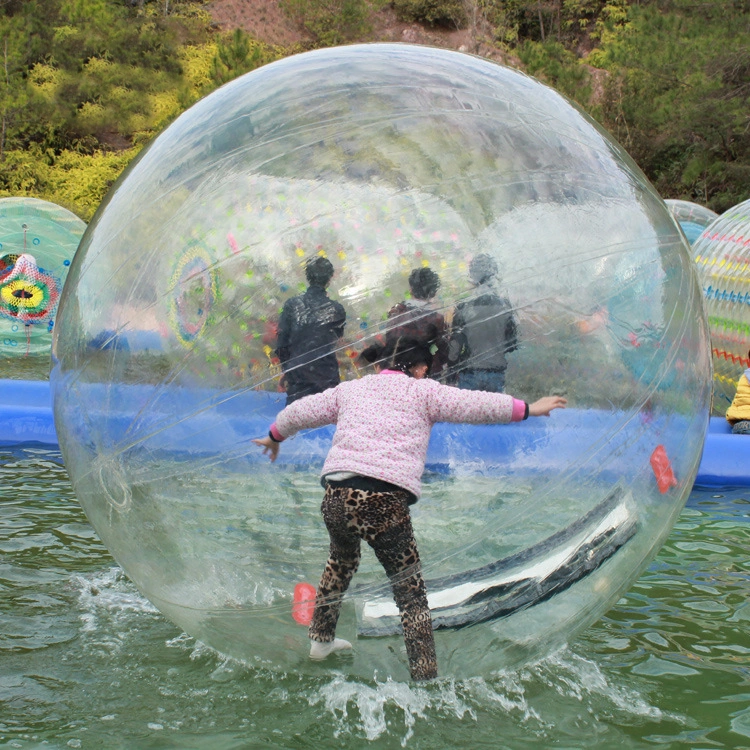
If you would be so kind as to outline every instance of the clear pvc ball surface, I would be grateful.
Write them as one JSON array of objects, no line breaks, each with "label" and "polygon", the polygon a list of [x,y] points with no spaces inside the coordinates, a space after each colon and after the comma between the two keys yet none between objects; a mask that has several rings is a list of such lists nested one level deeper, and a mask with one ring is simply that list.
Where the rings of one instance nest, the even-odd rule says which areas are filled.
[{"label": "clear pvc ball surface", "polygon": [[665,202],[692,246],[700,238],[707,227],[718,218],[719,214],[708,208],[693,202],[675,199],[666,199]]},{"label": "clear pvc ball surface", "polygon": [[713,413],[722,417],[733,400],[740,377],[750,366],[750,231],[750,199],[728,210],[706,228],[702,235],[692,246],[704,294],[710,329],[711,348],[713,361]]},{"label": "clear pvc ball surface", "polygon": [[307,633],[293,611],[295,586],[318,583],[329,548],[321,513],[320,471],[334,428],[313,429],[285,442],[275,465],[250,440],[264,435],[284,403],[275,335],[284,302],[305,290],[304,262],[324,255],[336,270],[327,292],[345,310],[346,324],[336,350],[342,380],[368,374],[358,354],[397,325],[387,314],[399,302],[413,303],[408,282],[412,270],[428,267],[440,277],[440,287],[425,309],[444,315],[449,340],[457,306],[477,301],[476,258],[496,269],[490,285],[509,303],[518,332],[515,349],[498,339],[491,324],[476,345],[506,356],[505,391],[528,401],[553,392],[568,397],[569,409],[511,425],[435,425],[428,453],[423,496],[411,511],[433,611],[440,674],[478,675],[543,656],[602,615],[635,580],[668,534],[693,484],[708,422],[710,365],[707,327],[689,248],[666,207],[630,158],[606,133],[559,94],[529,77],[479,58],[432,48],[378,44],[320,50],[278,61],[237,79],[196,104],[158,137],[116,184],[84,236],[61,302],[52,377],[56,423],[67,468],[87,515],[118,562],[145,595],[187,633],[234,657],[302,670],[338,669],[351,674],[408,677],[404,650],[384,573],[368,548],[345,601],[337,634],[354,642],[354,655],[316,664],[307,659]]},{"label": "clear pvc ball surface", "polygon": [[[0,358],[49,354],[59,299],[70,265],[86,226],[80,218],[61,206],[37,198],[14,197],[0,199]],[[13,371],[7,371],[4,376],[13,376]]]}]

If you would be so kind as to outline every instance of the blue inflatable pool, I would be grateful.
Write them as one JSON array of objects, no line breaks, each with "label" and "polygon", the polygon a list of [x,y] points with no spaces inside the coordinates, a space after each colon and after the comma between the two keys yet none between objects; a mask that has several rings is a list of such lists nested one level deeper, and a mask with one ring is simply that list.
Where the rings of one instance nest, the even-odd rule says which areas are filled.
[{"label": "blue inflatable pool", "polygon": [[[57,446],[58,441],[54,423],[49,382],[43,381],[0,380],[0,446],[12,446],[33,445]],[[733,435],[726,421],[719,417],[712,417],[695,483],[697,487],[709,488],[750,487],[750,437]],[[263,428],[281,406],[281,399],[268,397],[268,407],[261,416],[261,423],[249,423],[243,428],[262,435]],[[475,427],[478,439],[476,447],[480,454],[491,438],[487,427]],[[434,440],[438,454],[441,440],[440,430],[436,429]],[[569,410],[566,419],[576,420],[575,410]]]}]

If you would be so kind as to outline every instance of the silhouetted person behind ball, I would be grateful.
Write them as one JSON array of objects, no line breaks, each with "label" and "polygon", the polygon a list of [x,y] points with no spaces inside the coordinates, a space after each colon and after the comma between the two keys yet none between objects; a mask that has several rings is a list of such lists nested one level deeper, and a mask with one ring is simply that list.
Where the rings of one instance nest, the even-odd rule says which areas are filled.
[{"label": "silhouetted person behind ball", "polygon": [[397,304],[388,312],[389,329],[386,333],[386,343],[392,343],[401,338],[415,340],[428,346],[433,357],[428,377],[437,378],[442,373],[448,358],[448,331],[443,315],[433,308],[430,302],[435,296],[440,286],[440,277],[428,267],[413,269],[408,279],[412,299]]},{"label": "silhouetted person behind ball", "polygon": [[308,261],[305,266],[305,273],[309,285],[304,294],[288,299],[284,304],[279,321],[276,353],[282,366],[287,396],[287,405],[305,396],[323,391],[339,384],[340,380],[339,366],[335,351],[338,340],[342,337],[346,319],[346,312],[341,304],[330,299],[325,291],[334,273],[333,265],[326,258],[317,257]]},{"label": "silhouetted person behind ball", "polygon": [[506,354],[517,349],[517,329],[509,299],[500,296],[495,286],[498,270],[496,262],[488,254],[480,254],[470,262],[469,277],[475,288],[475,297],[457,305],[453,319],[449,345],[448,364],[459,388],[499,392],[504,390],[507,365]]}]

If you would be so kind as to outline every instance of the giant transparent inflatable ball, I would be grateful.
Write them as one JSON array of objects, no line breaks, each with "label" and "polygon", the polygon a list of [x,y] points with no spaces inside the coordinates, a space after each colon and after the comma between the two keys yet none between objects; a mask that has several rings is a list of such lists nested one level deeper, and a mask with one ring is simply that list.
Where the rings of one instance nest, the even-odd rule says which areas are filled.
[{"label": "giant transparent inflatable ball", "polygon": [[750,199],[726,211],[708,227],[692,247],[703,288],[710,329],[710,336],[713,361],[713,413],[718,416],[724,416],[734,397],[740,377],[750,366],[750,261]]},{"label": "giant transparent inflatable ball", "polygon": [[24,377],[32,374],[28,368],[20,368],[12,364],[20,357],[44,358],[42,369],[45,379],[49,370],[49,355],[59,299],[70,265],[86,226],[80,218],[63,207],[40,199],[24,197],[0,198],[0,360],[6,360],[0,377]]},{"label": "giant transparent inflatable ball", "polygon": [[702,235],[707,227],[720,216],[711,209],[689,201],[674,199],[666,199],[665,202],[692,246]]},{"label": "giant transparent inflatable ball", "polygon": [[[449,329],[457,308],[491,293],[507,299],[518,331],[515,349],[491,320],[473,332],[475,350],[507,357],[506,391],[529,402],[550,392],[567,396],[569,409],[510,425],[436,424],[428,451],[422,499],[411,508],[433,615],[441,675],[480,675],[542,657],[598,618],[631,586],[670,532],[694,481],[709,417],[710,367],[707,327],[689,248],[664,203],[629,157],[601,128],[555,91],[513,70],[462,53],[405,45],[376,44],[314,51],[275,62],[229,83],[192,107],[155,140],[110,192],[84,237],[65,289],[54,351],[53,385],[55,417],[65,462],[87,515],[112,554],[143,594],[188,634],[235,658],[296,670],[408,679],[405,652],[386,576],[368,547],[345,600],[337,634],[354,642],[353,654],[319,663],[308,660],[306,583],[316,587],[329,551],[321,513],[320,471],[334,431],[330,426],[304,432],[285,442],[273,465],[256,445],[285,404],[275,331],[284,302],[305,290],[305,262],[324,255],[336,269],[327,293],[344,307],[347,323],[335,350],[342,380],[369,376],[359,353],[399,324],[388,312],[399,302],[413,303],[408,282],[412,270],[428,267],[440,277],[440,288],[422,311],[442,313]],[[438,376],[451,380],[487,360],[468,358]],[[476,265],[493,272],[479,280]]]}]

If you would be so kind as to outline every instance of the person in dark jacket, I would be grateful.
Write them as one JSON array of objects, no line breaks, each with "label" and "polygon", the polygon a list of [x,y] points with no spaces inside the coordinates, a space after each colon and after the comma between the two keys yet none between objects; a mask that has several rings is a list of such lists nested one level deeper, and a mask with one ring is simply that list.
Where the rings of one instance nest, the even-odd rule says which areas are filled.
[{"label": "person in dark jacket", "polygon": [[347,314],[342,305],[328,297],[326,289],[334,273],[333,265],[325,258],[320,256],[306,262],[305,273],[309,286],[303,294],[289,299],[285,302],[279,321],[276,353],[282,366],[287,397],[287,405],[305,396],[323,391],[339,384],[340,380],[339,366],[335,351],[337,343],[343,334]]},{"label": "person in dark jacket", "polygon": [[509,300],[499,294],[495,286],[498,269],[494,259],[486,254],[480,254],[470,262],[469,277],[475,288],[474,297],[456,306],[453,319],[448,354],[448,362],[457,386],[465,389],[504,392],[507,363],[506,354],[517,349],[517,326]]},{"label": "person in dark jacket", "polygon": [[393,343],[402,338],[413,339],[428,346],[433,357],[429,377],[439,378],[447,362],[448,354],[448,330],[443,315],[433,308],[430,301],[434,298],[440,286],[440,277],[427,266],[412,270],[408,280],[412,299],[397,304],[388,312],[389,328],[386,334],[386,343]]}]

